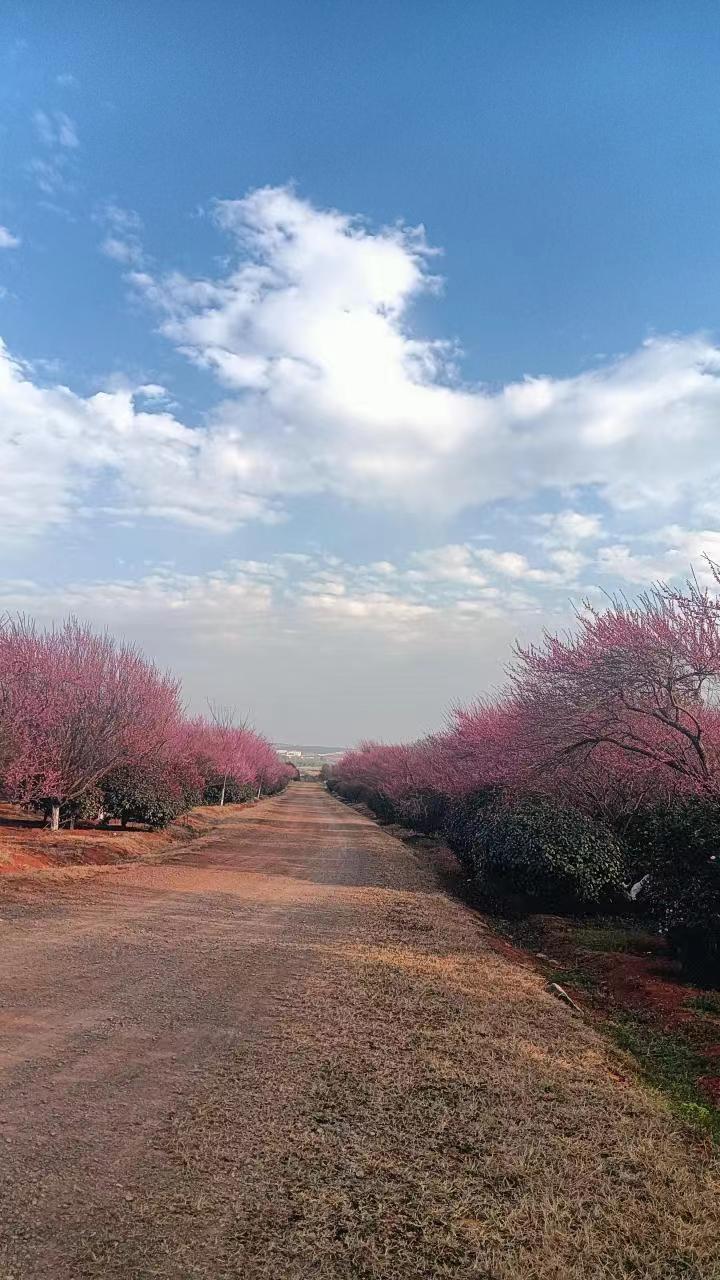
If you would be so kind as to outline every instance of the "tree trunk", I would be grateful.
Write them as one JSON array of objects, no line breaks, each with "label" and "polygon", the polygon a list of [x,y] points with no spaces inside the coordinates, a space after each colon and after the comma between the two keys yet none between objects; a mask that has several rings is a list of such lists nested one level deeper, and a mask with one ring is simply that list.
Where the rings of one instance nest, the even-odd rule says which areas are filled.
[{"label": "tree trunk", "polygon": [[219,802],[219,806],[223,806],[225,802],[225,795],[226,789],[227,775],[225,775],[223,779]]},{"label": "tree trunk", "polygon": [[58,830],[60,823],[60,804],[51,804],[50,828],[53,830]]},{"label": "tree trunk", "polygon": [[258,801],[261,797],[262,793],[262,784],[258,787],[257,797]]}]

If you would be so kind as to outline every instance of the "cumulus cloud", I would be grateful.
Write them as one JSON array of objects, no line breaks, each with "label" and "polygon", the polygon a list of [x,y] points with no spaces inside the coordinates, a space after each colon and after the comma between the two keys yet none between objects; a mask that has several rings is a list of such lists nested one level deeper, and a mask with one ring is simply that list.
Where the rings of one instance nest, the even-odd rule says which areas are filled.
[{"label": "cumulus cloud", "polygon": [[217,627],[219,619],[224,629],[241,628],[247,624],[248,615],[265,614],[271,605],[271,593],[268,585],[237,568],[232,566],[204,575],[183,574],[169,568],[160,567],[141,577],[50,585],[27,581],[5,581],[0,586],[0,602],[5,610],[29,610],[36,616],[55,619],[72,612],[104,622],[121,619],[124,626],[133,628],[139,620],[148,625],[160,625],[171,617],[173,626],[182,627],[187,620],[194,629],[203,626],[210,631]]},{"label": "cumulus cloud", "polygon": [[409,575],[412,579],[461,584],[463,586],[473,586],[484,587],[487,583],[487,577],[479,570],[477,553],[468,545],[449,545],[439,548],[413,553],[412,561],[417,567],[409,571]]},{"label": "cumulus cloud", "polygon": [[[223,531],[249,520],[273,521],[279,517],[271,499],[246,492],[241,471],[227,456],[228,442],[222,433],[188,428],[167,411],[150,412],[136,404],[132,388],[103,392],[84,398],[63,386],[39,387],[27,366],[12,358],[0,343],[0,538],[17,541],[64,523],[102,505],[108,513],[169,519]],[[141,403],[154,404],[145,387],[139,389]]]},{"label": "cumulus cloud", "polygon": [[20,238],[11,233],[5,226],[0,225],[0,250],[17,248],[21,243]]},{"label": "cumulus cloud", "polygon": [[[423,228],[390,227],[372,230],[356,217],[312,206],[287,188],[266,188],[215,206],[215,221],[232,242],[232,264],[220,278],[191,278],[178,272],[154,276],[143,258],[139,215],[109,204],[104,211],[105,251],[128,268],[127,277],[157,311],[162,331],[178,350],[210,375],[218,397],[203,426],[190,429],[159,400],[133,399],[133,391],[106,391],[84,398],[63,387],[44,387],[4,351],[0,376],[0,427],[8,498],[1,519],[36,527],[58,523],[97,499],[92,487],[100,477],[110,490],[102,505],[110,512],[198,523],[223,532],[251,519],[278,520],[298,495],[331,494],[358,506],[445,517],[489,502],[559,496],[560,511],[541,518],[537,541],[554,555],[545,566],[532,565],[517,551],[488,552],[484,560],[455,550],[454,574],[500,570],[510,579],[555,583],[571,580],[583,566],[584,549],[603,536],[598,517],[576,509],[578,492],[590,491],[613,512],[678,518],[673,507],[694,501],[710,522],[717,506],[720,456],[715,446],[720,405],[720,350],[703,336],[655,338],[629,354],[571,378],[530,377],[497,390],[463,384],[458,375],[459,354],[454,342],[419,339],[412,332],[412,305],[419,296],[439,287]],[[56,113],[37,122],[43,137],[58,150],[72,148],[70,124]]]},{"label": "cumulus cloud", "polygon": [[[437,286],[422,229],[393,227],[372,232],[356,219],[336,211],[317,209],[285,188],[269,188],[216,206],[216,220],[236,243],[236,262],[222,279],[192,279],[178,272],[159,278],[136,272],[134,284],[162,314],[161,329],[176,346],[232,393],[217,412],[222,431],[246,441],[262,441],[265,465],[253,454],[254,483],[277,486],[277,492],[331,491],[356,501],[446,514],[470,505],[552,489],[565,493],[589,484],[618,509],[669,505],[712,485],[708,469],[720,406],[720,350],[702,336],[648,340],[639,350],[572,378],[530,377],[496,392],[459,383],[455,345],[416,339],[410,329],[410,308],[419,294]],[[593,518],[569,511],[564,517],[568,542],[595,534]],[[716,480],[720,462],[709,464]]]},{"label": "cumulus cloud", "polygon": [[[613,543],[600,549],[597,558],[597,568],[607,576],[641,587],[659,580],[685,579],[693,570],[703,586],[716,585],[708,560],[720,565],[720,528],[687,529],[679,525],[671,525],[634,539],[633,544]],[[651,550],[644,549],[650,544]]]},{"label": "cumulus cloud", "polygon": [[581,542],[602,538],[602,523],[598,515],[569,509],[554,513],[542,514],[536,518],[537,523],[546,531],[542,540],[546,545],[552,545],[559,542],[565,545],[574,546]]}]

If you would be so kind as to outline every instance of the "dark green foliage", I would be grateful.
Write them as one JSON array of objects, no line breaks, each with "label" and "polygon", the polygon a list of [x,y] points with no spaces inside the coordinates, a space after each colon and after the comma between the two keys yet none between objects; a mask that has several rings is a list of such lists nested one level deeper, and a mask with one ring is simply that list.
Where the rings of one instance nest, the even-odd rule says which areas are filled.
[{"label": "dark green foliage", "polygon": [[138,770],[130,768],[120,768],[107,775],[102,784],[106,817],[119,819],[124,827],[130,821],[158,828],[165,827],[194,804],[199,803],[200,797],[197,793],[187,791],[178,786],[171,786],[161,778],[154,779]]},{"label": "dark green foliage", "polygon": [[720,805],[701,798],[690,798],[665,807],[640,811],[628,825],[626,840],[632,864],[640,874],[649,873],[642,895],[642,904],[668,938],[671,947],[689,978],[703,984],[720,985]]},{"label": "dark green foliage", "polygon": [[407,793],[394,807],[395,820],[412,829],[427,835],[432,835],[443,829],[448,807],[448,798],[437,791],[426,790]]},{"label": "dark green foliage", "polygon": [[[62,804],[60,810],[60,826],[73,826],[79,822],[91,822],[97,819],[103,810],[104,806],[103,792],[97,787],[89,787],[82,795],[75,799]],[[50,819],[52,807],[56,802],[51,798],[47,798],[39,807],[46,819]]]},{"label": "dark green foliage", "polygon": [[611,833],[576,810],[563,807],[541,797],[525,797],[514,801],[499,800],[485,809],[476,827],[471,856],[476,875],[482,886],[497,896],[519,896],[556,911],[597,908],[611,903],[621,894],[623,870],[622,853]]},{"label": "dark green foliage", "polygon": [[375,815],[379,821],[387,823],[399,820],[397,812],[392,802],[384,792],[373,787],[369,787],[365,784],[335,779],[330,779],[327,784],[331,791],[352,803],[364,803]]},{"label": "dark green foliage", "polygon": [[690,797],[667,805],[639,809],[618,828],[618,834],[625,850],[629,873],[638,877],[669,861],[685,862],[688,855],[693,863],[698,858],[708,858],[720,850],[720,804],[697,797]]},{"label": "dark green foliage", "polygon": [[[238,804],[250,802],[254,796],[254,789],[250,783],[242,783],[229,776],[225,781],[224,804]],[[217,776],[207,780],[203,796],[203,803],[207,805],[219,804],[223,786],[223,777]]]},{"label": "dark green foliage", "polygon": [[687,977],[699,985],[720,987],[720,869],[717,863],[704,867],[701,873],[684,880],[681,873],[652,881],[651,890],[656,911],[663,916],[663,923],[667,930],[671,951],[677,956]]},{"label": "dark green foliage", "polygon": [[389,823],[398,820],[396,808],[385,792],[369,788],[361,788],[361,793],[358,798],[367,805],[381,822]]},{"label": "dark green foliage", "polygon": [[448,804],[443,825],[443,835],[446,842],[466,868],[471,871],[475,870],[472,855],[473,847],[476,841],[477,824],[481,821],[483,812],[499,798],[499,788],[486,788],[472,793],[464,798]]}]

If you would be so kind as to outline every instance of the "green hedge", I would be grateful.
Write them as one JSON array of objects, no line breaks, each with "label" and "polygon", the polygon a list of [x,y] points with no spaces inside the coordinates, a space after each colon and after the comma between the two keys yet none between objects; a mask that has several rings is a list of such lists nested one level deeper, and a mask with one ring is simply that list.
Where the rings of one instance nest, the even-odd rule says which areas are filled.
[{"label": "green hedge", "polygon": [[119,819],[124,827],[130,821],[144,824],[154,828],[163,828],[194,804],[199,803],[201,798],[199,794],[182,791],[154,782],[140,771],[129,768],[120,768],[109,773],[103,780],[101,786],[103,794],[106,817]]},{"label": "green hedge", "polygon": [[525,797],[515,800],[499,799],[480,812],[470,856],[472,867],[481,887],[500,897],[528,899],[529,903],[558,911],[593,909],[614,904],[623,892],[623,857],[619,846],[611,832],[573,808],[560,806],[542,797]]},{"label": "green hedge", "polygon": [[482,822],[484,812],[500,798],[499,788],[485,788],[472,793],[465,797],[448,804],[444,819],[443,834],[445,841],[469,871],[474,872],[473,849],[476,843],[478,824]]},{"label": "green hedge", "polygon": [[689,979],[702,984],[720,985],[720,804],[695,796],[666,806],[639,810],[625,827],[623,833],[630,870],[634,876],[647,875],[639,903],[667,938]]}]

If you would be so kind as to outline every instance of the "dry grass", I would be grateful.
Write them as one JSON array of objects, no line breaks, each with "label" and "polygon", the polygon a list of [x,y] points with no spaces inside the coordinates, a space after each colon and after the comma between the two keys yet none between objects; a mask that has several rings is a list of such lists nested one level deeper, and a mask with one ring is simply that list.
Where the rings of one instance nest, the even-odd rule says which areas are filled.
[{"label": "dry grass", "polygon": [[118,1208],[116,1221],[78,1256],[74,1275],[99,1277],[242,1277],[248,1280],[385,1280],[476,1276],[491,1280],[712,1280],[720,1275],[720,1230],[716,1215],[720,1170],[712,1149],[690,1140],[662,1103],[639,1086],[626,1062],[578,1018],[545,993],[540,976],[486,949],[476,920],[441,895],[363,889],[362,928],[346,928],[319,943],[288,943],[305,965],[303,981],[286,987],[272,1023],[227,1061],[209,1085],[165,1127],[161,1143],[164,1180]]}]

